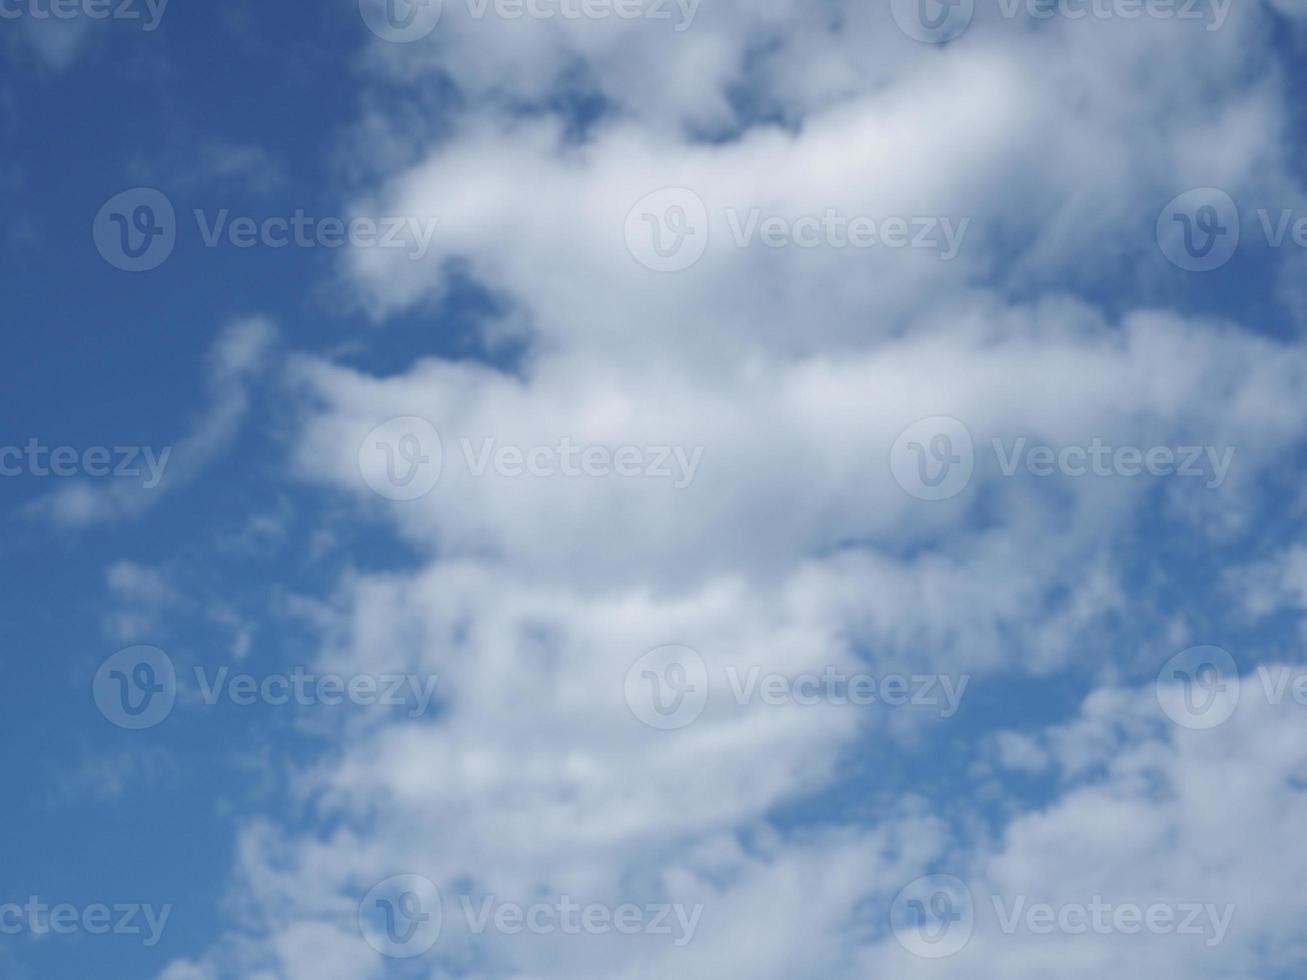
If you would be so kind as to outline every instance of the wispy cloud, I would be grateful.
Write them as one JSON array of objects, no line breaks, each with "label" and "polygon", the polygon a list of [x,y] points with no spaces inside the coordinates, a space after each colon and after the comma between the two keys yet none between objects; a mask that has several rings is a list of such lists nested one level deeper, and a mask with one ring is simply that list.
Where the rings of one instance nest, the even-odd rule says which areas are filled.
[{"label": "wispy cloud", "polygon": [[267,369],[276,344],[277,330],[269,319],[255,318],[237,321],[224,328],[209,353],[207,386],[210,401],[189,432],[177,440],[175,446],[165,447],[153,461],[151,477],[146,485],[125,481],[70,483],[33,502],[24,512],[32,518],[46,520],[58,526],[72,529],[136,518],[159,501],[164,494],[173,493],[200,477],[205,470],[231,447],[250,409],[254,388]]}]

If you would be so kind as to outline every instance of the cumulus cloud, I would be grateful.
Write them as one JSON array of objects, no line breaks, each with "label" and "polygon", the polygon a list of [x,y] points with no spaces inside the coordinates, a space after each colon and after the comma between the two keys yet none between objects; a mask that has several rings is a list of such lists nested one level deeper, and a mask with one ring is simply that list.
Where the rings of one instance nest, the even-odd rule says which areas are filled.
[{"label": "cumulus cloud", "polygon": [[[1244,696],[1232,718],[1217,730],[1191,731],[1166,721],[1153,690],[1099,689],[1087,697],[1077,718],[1043,732],[1036,741],[1053,760],[1063,778],[1059,795],[1045,807],[1024,813],[1007,824],[996,847],[964,871],[977,901],[974,938],[948,966],[980,977],[1099,976],[1108,971],[1126,976],[1220,977],[1244,974],[1274,976],[1301,964],[1304,951],[1295,924],[1303,908],[1294,883],[1304,871],[1295,850],[1282,848],[1307,805],[1300,774],[1307,760],[1301,748],[1307,712],[1290,698],[1276,704],[1257,673],[1243,677]],[[1089,906],[1096,897],[1113,906],[1186,908],[1167,929],[1132,928],[1070,935],[1057,928],[1044,935],[1025,926],[1003,930],[1018,900],[1054,907]],[[867,967],[907,976],[936,976],[889,946],[867,960]],[[1192,905],[1218,908],[1225,930],[1212,925],[1205,908],[1191,934],[1177,928]],[[1259,669],[1272,674],[1283,668],[1268,663]]]},{"label": "cumulus cloud", "polygon": [[[417,163],[384,160],[388,178],[359,196],[358,210],[439,218],[438,244],[424,261],[380,249],[356,250],[345,272],[378,318],[425,309],[463,275],[508,298],[527,353],[511,365],[429,358],[383,377],[310,352],[292,358],[286,378],[297,408],[291,459],[295,475],[400,536],[418,560],[392,573],[343,572],[322,636],[321,664],[337,671],[408,671],[439,676],[439,711],[424,719],[365,718],[300,776],[295,802],[308,827],[257,819],[244,826],[234,887],[249,915],[210,963],[222,974],[296,977],[345,965],[378,972],[352,922],[362,895],[388,873],[423,874],[447,894],[447,932],[417,972],[433,977],[481,971],[521,977],[1068,976],[1222,976],[1293,963],[1294,860],[1269,870],[1273,846],[1242,831],[1267,815],[1284,832],[1300,817],[1300,713],[1252,703],[1217,737],[1170,726],[1150,690],[1133,686],[1154,645],[1186,637],[1206,591],[1178,586],[1188,552],[1161,550],[1153,568],[1137,552],[1141,533],[1167,533],[1196,550],[1236,540],[1256,518],[1279,462],[1302,441],[1304,350],[1248,325],[1187,316],[1139,299],[1170,272],[1152,234],[1166,200],[1196,183],[1269,196],[1296,193],[1286,154],[1283,79],[1256,51],[1271,23],[1256,5],[1241,6],[1218,31],[1173,22],[1011,21],[985,11],[962,40],[943,48],[915,44],[867,5],[778,3],[705,7],[683,44],[649,24],[512,23],[464,17],[453,3],[429,43],[379,48],[369,56],[388,87],[451,76],[470,106],[447,131],[413,135]],[[826,671],[966,674],[975,691],[1050,677],[1094,689],[1073,720],[1015,731],[1007,718],[966,748],[944,806],[914,784],[850,785],[848,760],[875,744],[916,774],[943,740],[972,743],[936,711],[860,711],[733,699],[732,679],[754,667],[785,677]],[[681,949],[636,941],[476,934],[455,916],[460,895],[666,901],[705,908],[698,940]],[[993,926],[992,895],[1050,902],[1233,902],[1239,918],[1217,948],[1170,937],[1005,935]],[[739,246],[730,231],[753,210],[791,222],[816,215],[966,219],[969,232],[951,260],[924,249]],[[975,938],[952,962],[914,958],[886,929],[893,898],[913,877],[943,870],[967,880],[979,899]],[[627,699],[626,676],[643,652],[684,643],[701,655],[709,698],[698,721],[674,733],[640,724]],[[706,207],[708,244],[699,262],[675,274],[642,267],[623,229],[639,198],[669,185],[690,189]],[[1017,446],[1094,446],[1200,450],[1225,463],[1190,481],[1113,470],[1052,480],[1008,461]],[[691,479],[572,475],[477,464],[503,446],[548,461],[561,445],[676,449],[698,461]],[[895,476],[894,453],[910,425],[945,416],[963,425],[975,471],[949,500],[920,500]],[[439,464],[439,479],[417,500],[376,492],[387,465],[367,443],[391,419],[421,419],[440,439],[390,447]],[[585,131],[535,98],[581,77],[608,105]],[[825,793],[895,799],[856,819],[804,808]],[[1047,783],[1042,804],[1009,793],[1013,778]],[[1124,278],[1123,297],[1108,305],[1094,286]],[[975,745],[994,755],[967,785]]]}]

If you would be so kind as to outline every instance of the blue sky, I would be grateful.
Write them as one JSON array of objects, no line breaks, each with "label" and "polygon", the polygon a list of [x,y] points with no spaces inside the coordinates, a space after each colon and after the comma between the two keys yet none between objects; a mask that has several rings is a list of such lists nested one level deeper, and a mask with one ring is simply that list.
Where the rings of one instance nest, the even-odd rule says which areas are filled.
[{"label": "blue sky", "polygon": [[[154,31],[133,20],[46,19],[26,0],[0,21],[0,204],[6,382],[0,389],[4,589],[0,921],[0,978],[252,978],[1046,976],[1292,977],[1304,967],[1295,833],[1307,811],[1307,671],[1303,466],[1307,241],[1306,11],[1297,0],[1134,8],[1123,0],[1037,4],[637,2],[604,19],[563,0],[420,6],[402,42],[376,35],[382,3],[166,5]],[[144,187],[169,200],[176,246],[148,272],[115,267],[115,221],[131,225]],[[1066,928],[1095,899],[1119,908],[1195,910],[1199,931]],[[84,927],[87,908],[168,908],[158,936]],[[15,910],[32,900],[73,907],[82,926],[53,936]],[[634,907],[633,931],[560,926],[573,899],[607,921]],[[311,217],[318,244],[279,246],[266,220]],[[395,243],[321,244],[330,224],[395,232]],[[337,678],[354,693],[277,697],[295,677]],[[27,446],[72,451],[77,475],[49,475]],[[250,218],[250,248],[204,229]],[[166,717],[135,731],[129,706],[166,704]],[[248,703],[226,686],[206,704],[206,683],[252,677]],[[91,450],[137,475],[88,475]],[[1054,928],[1011,912],[1047,904]],[[538,905],[539,933],[510,923]]]}]

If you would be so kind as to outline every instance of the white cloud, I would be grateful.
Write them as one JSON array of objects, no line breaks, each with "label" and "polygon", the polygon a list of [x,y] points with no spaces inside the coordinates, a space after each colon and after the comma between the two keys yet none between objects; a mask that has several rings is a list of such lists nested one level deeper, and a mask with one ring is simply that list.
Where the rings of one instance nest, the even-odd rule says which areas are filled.
[{"label": "white cloud", "polygon": [[[730,667],[968,671],[979,685],[1075,668],[1083,679],[1135,668],[1139,654],[1105,649],[1104,636],[1162,633],[1172,614],[1136,593],[1125,566],[1154,505],[1197,543],[1235,538],[1256,516],[1264,483],[1301,438],[1304,352],[1239,328],[1148,309],[1112,316],[1046,287],[1170,273],[1150,235],[1164,202],[1195,183],[1273,195],[1287,190],[1279,77],[1253,54],[1267,21],[1247,6],[1217,33],[1157,22],[1020,24],[983,17],[964,40],[943,50],[913,45],[862,6],[716,5],[681,46],[640,26],[470,23],[453,10],[430,45],[390,52],[394,83],[449,69],[479,115],[358,204],[360,210],[440,218],[439,246],[427,262],[360,250],[348,271],[380,318],[440,296],[451,260],[514,301],[531,345],[519,369],[431,359],[384,379],[308,354],[295,358],[295,472],[389,523],[420,557],[416,572],[343,577],[321,658],[331,669],[435,671],[442,713],[419,721],[368,718],[296,785],[317,832],[250,823],[242,836],[238,888],[253,921],[276,938],[248,955],[263,968],[294,978],[320,961],[288,936],[343,944],[354,902],[386,873],[422,873],[442,886],[516,899],[560,893],[613,903],[639,893],[709,906],[700,941],[676,953],[633,944],[477,939],[450,927],[430,973],[486,962],[510,977],[719,977],[974,976],[1221,976],[1246,966],[1271,944],[1282,961],[1293,959],[1294,860],[1253,893],[1273,847],[1239,828],[1299,819],[1300,717],[1255,709],[1231,724],[1228,742],[1165,728],[1151,693],[1103,687],[1064,728],[998,739],[999,762],[1022,778],[1056,771],[1059,795],[1041,809],[991,787],[1010,818],[998,839],[950,845],[953,825],[983,826],[984,816],[961,795],[939,813],[913,799],[855,825],[775,829],[775,813],[843,783],[843,761],[871,740],[906,752],[940,732],[938,716],[710,702],[699,722],[672,734],[642,727],[623,701],[625,671],[649,648],[684,642],[703,654],[714,693]],[[1128,900],[1234,901],[1257,922],[1214,952],[1169,941],[1048,942],[979,932],[961,959],[940,966],[912,958],[884,933],[883,911],[901,885],[948,862],[980,888],[1064,901],[1103,890]],[[781,214],[950,215],[972,219],[973,236],[953,264],[919,252],[740,249],[724,237],[726,206]],[[991,442],[1025,437],[1045,444],[1233,447],[1235,465],[1221,487],[1120,477],[1049,480],[1002,476]],[[693,484],[470,474],[461,439],[527,447],[559,442],[704,447]],[[716,220],[704,260],[677,276],[642,269],[622,242],[626,210],[650,189],[693,187]],[[909,423],[944,414],[964,421],[978,449],[973,485],[948,503],[917,501],[893,481],[888,455]],[[405,415],[429,419],[443,437],[442,479],[428,497],[399,504],[373,494],[360,473],[358,448],[377,425]],[[575,58],[616,109],[582,141],[559,120],[511,118],[504,105],[541,90]],[[726,98],[733,83],[750,77],[788,126],[764,125]]]},{"label": "white cloud", "polygon": [[[1307,807],[1301,776],[1307,764],[1303,736],[1307,731],[1307,710],[1290,702],[1275,707],[1258,694],[1260,685],[1251,674],[1244,679],[1246,695],[1234,717],[1218,730],[1190,731],[1165,724],[1151,690],[1100,690],[1089,696],[1077,721],[1048,731],[1045,747],[1057,758],[1068,784],[1047,807],[1023,814],[1006,826],[1000,847],[978,863],[970,884],[979,901],[975,936],[965,951],[949,961],[950,968],[980,977],[1099,976],[1222,977],[1236,975],[1272,975],[1300,964],[1306,952],[1296,928],[1304,907],[1296,884],[1306,869],[1295,848],[1285,848]],[[993,901],[997,895],[1008,905],[1018,896],[1059,907],[1100,897],[1115,904],[1192,903],[1235,907],[1229,929],[1220,943],[1207,944],[1218,935],[1130,935],[1002,934]],[[935,975],[888,950],[867,965],[910,977]],[[1083,767],[1086,753],[1098,760],[1091,769]]]}]

